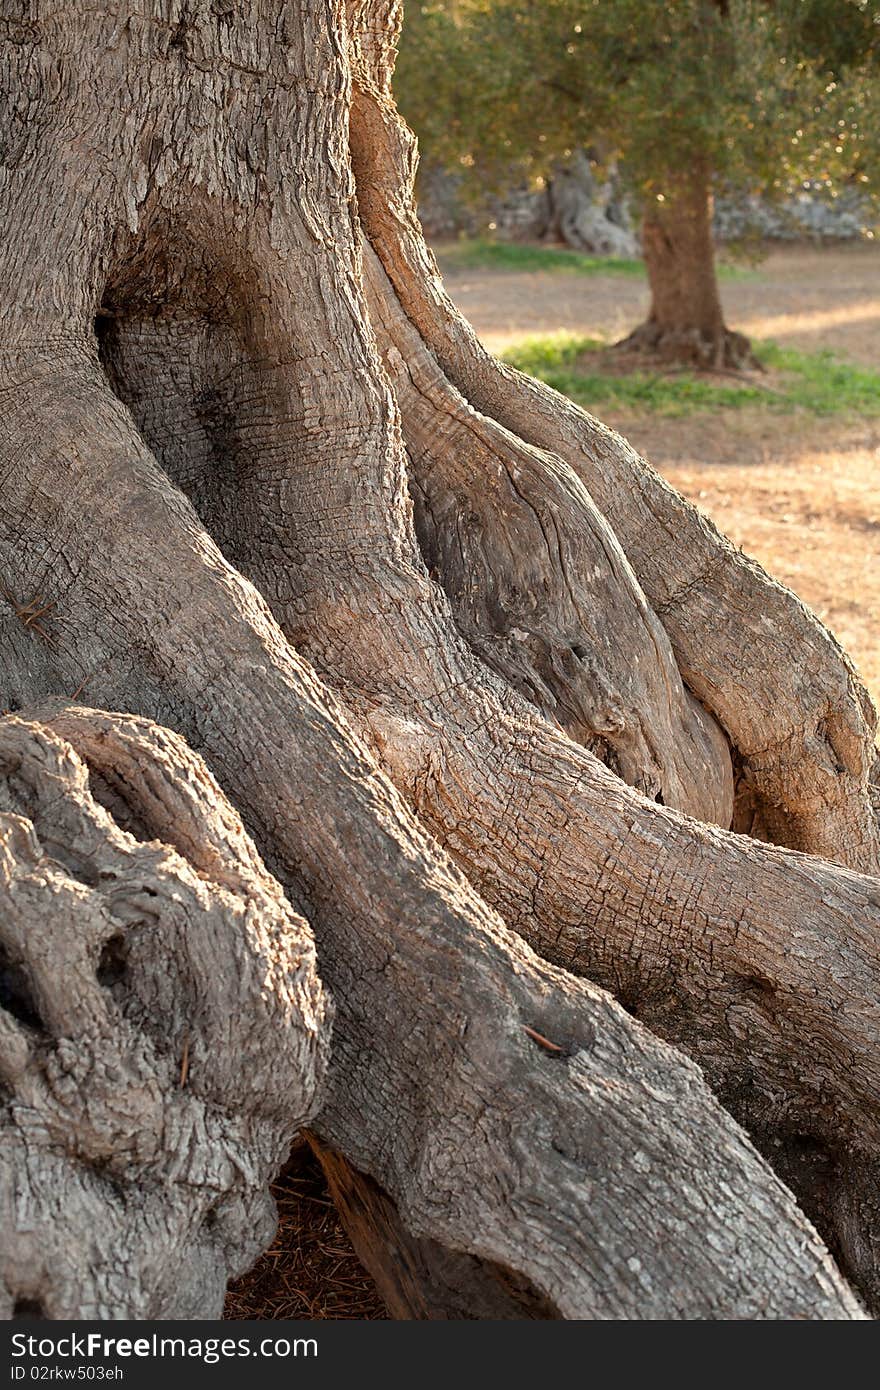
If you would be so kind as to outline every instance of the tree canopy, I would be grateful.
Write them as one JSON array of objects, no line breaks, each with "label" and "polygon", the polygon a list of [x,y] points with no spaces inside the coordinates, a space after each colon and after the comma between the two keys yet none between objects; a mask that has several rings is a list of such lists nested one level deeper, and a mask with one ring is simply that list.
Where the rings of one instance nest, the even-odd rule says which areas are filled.
[{"label": "tree canopy", "polygon": [[870,194],[876,186],[877,130],[872,108],[880,48],[880,8],[866,0],[792,0],[770,5],[763,0],[672,0],[647,6],[636,0],[443,0],[409,8],[396,81],[399,103],[429,158],[475,175],[481,184],[510,182],[512,171],[535,181],[579,146],[588,145],[599,160],[618,159],[633,193],[663,202],[675,173],[699,161],[709,167],[717,186],[782,195],[807,182],[822,185],[831,197],[855,182]]}]

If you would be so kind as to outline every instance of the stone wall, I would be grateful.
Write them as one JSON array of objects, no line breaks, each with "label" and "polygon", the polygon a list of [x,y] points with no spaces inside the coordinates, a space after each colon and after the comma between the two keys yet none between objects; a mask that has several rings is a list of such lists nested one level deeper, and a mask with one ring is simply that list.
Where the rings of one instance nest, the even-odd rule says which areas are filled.
[{"label": "stone wall", "polygon": [[[586,155],[580,154],[537,191],[517,187],[504,194],[477,199],[466,193],[464,181],[440,167],[425,167],[419,175],[419,213],[431,239],[441,240],[463,235],[494,235],[505,240],[562,242],[596,255],[638,256],[638,232],[614,177],[602,182],[596,179]],[[878,214],[855,189],[832,199],[818,184],[778,203],[753,196],[717,197],[714,228],[719,242],[754,240],[802,240],[827,241],[854,240],[865,236]]]}]

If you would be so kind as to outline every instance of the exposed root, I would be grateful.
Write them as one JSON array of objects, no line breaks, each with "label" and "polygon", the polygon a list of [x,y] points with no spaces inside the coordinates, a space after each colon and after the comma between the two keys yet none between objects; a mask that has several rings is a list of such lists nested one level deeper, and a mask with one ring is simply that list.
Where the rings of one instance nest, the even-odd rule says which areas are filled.
[{"label": "exposed root", "polygon": [[744,335],[725,327],[715,334],[705,335],[695,329],[679,330],[648,320],[613,346],[620,353],[642,355],[662,363],[686,364],[701,370],[762,371],[762,366],[752,351],[749,339]]},{"label": "exposed root", "polygon": [[[303,7],[309,35],[250,51],[252,25],[205,18],[187,41],[200,56],[167,88],[167,35],[143,24],[122,42],[115,18],[89,10],[96,64],[123,62],[170,154],[143,149],[138,121],[117,127],[83,223],[80,186],[64,184],[68,124],[39,130],[53,179],[53,227],[77,256],[34,258],[32,295],[14,308],[0,369],[1,571],[18,594],[45,592],[53,575],[55,645],[35,643],[14,613],[0,605],[7,660],[0,702],[25,704],[86,681],[90,700],[160,719],[201,751],[290,898],[310,921],[338,1012],[327,1082],[312,1126],[344,1207],[358,1194],[376,1276],[395,1278],[378,1232],[401,1231],[409,1303],[424,1310],[518,1307],[564,1317],[861,1317],[860,1307],[794,1199],[688,1060],[648,1029],[681,1045],[808,1199],[818,1195],[815,1167],[792,1159],[793,1135],[828,1150],[841,1173],[875,1162],[880,1148],[877,1078],[880,903],[876,881],[735,836],[647,800],[541,715],[546,697],[589,742],[600,683],[522,657],[571,650],[594,620],[584,562],[598,539],[603,583],[617,575],[628,652],[650,667],[626,711],[644,739],[665,682],[673,748],[655,760],[664,798],[685,732],[710,744],[708,763],[723,770],[718,729],[689,699],[650,608],[663,619],[681,676],[730,734],[772,834],[866,867],[876,848],[866,806],[869,713],[830,638],[782,591],[748,568],[601,428],[480,354],[424,269],[398,120],[386,96],[392,4],[352,3],[350,54],[324,11]],[[401,381],[409,435],[433,467],[432,420],[468,420],[480,467],[529,464],[529,487],[511,507],[511,536],[530,513],[566,521],[526,572],[548,582],[543,619],[525,644],[503,614],[504,660],[489,661],[485,632],[463,621],[464,590],[430,581],[413,535],[398,407],[369,326],[348,174],[349,57],[359,77],[350,127],[362,219],[420,345],[411,384],[437,391],[418,419]],[[84,734],[84,755],[101,769],[94,795],[131,826],[151,826],[152,775],[109,733],[110,758]],[[860,1286],[876,1294],[872,1205],[855,1177],[842,1204],[814,1206]],[[212,790],[193,773],[196,794],[163,820],[201,881],[215,882],[229,827],[205,831],[193,807]],[[162,1065],[178,1103],[197,1100],[205,1069],[187,1017]],[[77,119],[97,128],[96,83],[73,77]],[[295,1062],[273,1066],[274,1104],[291,1114],[285,1083],[301,1085]],[[636,567],[638,584],[572,467],[579,467]],[[91,323],[101,297],[114,308],[98,356]],[[220,882],[238,900],[251,860]],[[35,164],[24,160],[0,191],[10,198]],[[530,704],[520,692],[530,670],[542,678]],[[64,713],[64,737],[80,738],[77,714]],[[535,507],[550,477],[555,506]],[[635,782],[651,759],[637,747]],[[742,677],[754,656],[757,692]],[[705,791],[721,807],[729,788]]]},{"label": "exposed root", "polygon": [[643,462],[626,442],[551,389],[498,362],[483,347],[446,295],[437,266],[423,239],[414,206],[415,145],[394,107],[390,89],[392,39],[369,24],[356,0],[350,2],[354,77],[351,142],[362,223],[406,314],[447,378],[475,408],[525,441],[561,456],[582,480],[620,542],[653,609],[665,627],[686,685],[721,723],[734,749],[762,826],[769,838],[869,873],[880,873],[880,833],[868,786],[878,719],[868,696],[838,643],[794,596],[743,555]]},{"label": "exposed root", "polygon": [[[69,412],[63,439],[45,428],[33,438],[49,512],[31,516],[42,546],[56,505],[53,478],[69,477],[62,450],[90,454],[111,417],[119,420],[115,453],[86,475],[92,500],[80,547],[68,530],[65,542],[81,580],[65,594],[65,634],[113,630],[123,651],[143,653],[134,677],[125,663],[91,661],[94,691],[102,701],[165,711],[202,748],[295,901],[305,903],[318,940],[321,969],[337,1003],[333,1053],[322,1111],[313,1124],[321,1140],[385,1189],[413,1236],[516,1273],[559,1315],[570,1317],[858,1316],[858,1310],[793,1201],[711,1095],[696,1069],[654,1038],[597,988],[542,963],[508,931],[430,841],[351,734],[340,708],[287,646],[252,589],[225,565],[189,509],[144,453],[130,420],[98,391],[78,418],[78,443],[71,438]],[[57,681],[64,687],[84,664],[82,643],[71,636],[55,655]],[[139,518],[125,533],[95,518],[103,505]],[[675,1251],[684,1228],[700,1232],[685,1272]],[[608,772],[601,774],[632,807],[651,808]],[[563,1060],[536,1042],[527,1030],[566,1047]],[[21,558],[31,544],[18,527],[11,538]],[[144,671],[170,672],[154,694]],[[84,378],[71,382],[70,400],[92,389]]]},{"label": "exposed root", "polygon": [[0,1270],[0,1309],[8,1319],[23,1302],[46,1318],[216,1317],[228,1278],[249,1265],[271,1236],[275,1217],[267,1185],[297,1126],[311,1115],[329,1050],[329,1021],[306,924],[293,913],[210,774],[180,739],[139,719],[73,709],[35,721],[14,716],[0,721],[0,1116],[0,1211],[4,1236]]},{"label": "exposed root", "polygon": [[733,778],[728,744],[714,720],[684,689],[666,633],[648,605],[612,532],[578,479],[561,460],[528,446],[473,409],[448,382],[404,313],[370,245],[364,251],[368,301],[379,344],[398,401],[407,448],[417,530],[425,560],[449,596],[459,630],[485,662],[547,715],[650,799],[728,828],[733,817]]}]

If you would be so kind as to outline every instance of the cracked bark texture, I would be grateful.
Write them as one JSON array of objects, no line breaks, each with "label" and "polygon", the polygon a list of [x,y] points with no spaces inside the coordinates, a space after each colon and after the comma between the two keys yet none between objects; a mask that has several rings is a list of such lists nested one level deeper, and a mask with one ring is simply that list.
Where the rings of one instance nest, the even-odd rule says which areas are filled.
[{"label": "cracked bark texture", "polygon": [[276,1213],[267,1188],[298,1128],[313,1112],[329,1049],[329,1012],[317,976],[312,935],[263,867],[238,817],[203,764],[177,736],[139,719],[71,707],[0,720],[0,1181],[0,1310],[3,1316],[102,1318],[218,1317],[228,1278],[248,1268],[273,1234]]},{"label": "cracked bark texture", "polygon": [[735,751],[740,783],[738,829],[875,874],[880,870],[880,834],[870,786],[876,774],[876,711],[844,652],[810,611],[727,540],[668,485],[620,437],[542,383],[525,376],[489,355],[446,295],[437,266],[421,235],[413,199],[417,147],[392,104],[391,79],[400,0],[385,0],[379,20],[371,4],[349,0],[353,70],[351,150],[361,222],[408,316],[449,381],[474,407],[528,443],[559,455],[577,473],[621,544],[648,601],[667,631],[684,683],[721,723]]},{"label": "cracked bark texture", "polygon": [[[319,970],[337,1005],[327,1080],[311,1125],[356,1243],[398,1316],[726,1317],[862,1317],[860,1306],[802,1208],[864,1297],[877,1297],[875,1192],[880,894],[868,780],[874,717],[844,656],[807,610],[728,546],[616,438],[551,393],[492,362],[443,296],[410,203],[413,152],[389,98],[397,4],[259,1],[246,15],[199,0],[160,0],[140,7],[4,7],[0,277],[17,291],[0,304],[0,631],[3,705],[14,710],[60,696],[167,725],[203,757],[317,943]],[[81,717],[67,710],[51,726],[80,749]],[[109,810],[129,795],[108,773],[102,764]],[[732,832],[731,821],[812,856]],[[309,1086],[293,1065],[275,1088]]]}]

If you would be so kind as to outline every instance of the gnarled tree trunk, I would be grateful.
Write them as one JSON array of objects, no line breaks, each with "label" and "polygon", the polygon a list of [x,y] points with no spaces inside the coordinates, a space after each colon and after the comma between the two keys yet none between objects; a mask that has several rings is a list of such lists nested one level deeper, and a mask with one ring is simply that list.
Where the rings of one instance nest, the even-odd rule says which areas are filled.
[{"label": "gnarled tree trunk", "polygon": [[747,338],[729,329],[724,321],[716,270],[712,218],[712,193],[709,167],[699,165],[664,181],[663,201],[648,199],[642,219],[642,247],[651,293],[650,317],[618,345],[625,350],[645,351],[660,359],[690,363],[703,368],[739,368],[756,365]]},{"label": "gnarled tree trunk", "polygon": [[[397,0],[258,0],[245,14],[201,0],[161,0],[107,12],[84,4],[5,15],[1,275],[17,292],[3,301],[0,367],[0,635],[4,657],[0,703],[14,711],[57,697],[155,720],[185,738],[207,763],[293,905],[314,931],[320,976],[336,1001],[331,1056],[311,1131],[356,1244],[398,1316],[855,1317],[877,1293],[875,1168],[880,1142],[880,896],[877,824],[871,799],[875,715],[851,667],[816,619],[720,537],[614,436],[559,397],[493,361],[446,299],[412,207],[413,146],[390,97]],[[294,1125],[306,1119],[315,1076],[296,1057],[276,1072],[277,1098]],[[37,1001],[45,1071],[77,1025]],[[47,1272],[39,1293],[48,1312],[92,1308],[87,1282],[59,1293]],[[72,744],[97,716],[67,710],[53,728]],[[154,779],[148,759],[130,773],[147,805]],[[101,1306],[114,1316],[135,1305],[122,1287]],[[94,756],[106,782],[118,755]]]},{"label": "gnarled tree trunk", "polygon": [[12,716],[0,721],[0,1201],[3,1235],[0,1311],[4,1317],[195,1317],[215,1315],[229,1277],[248,1268],[270,1238],[275,1223],[266,1185],[286,1156],[294,1131],[313,1114],[329,1048],[329,1016],[307,927],[264,869],[236,814],[209,773],[178,737],[136,718],[55,706],[33,719]]},{"label": "gnarled tree trunk", "polygon": [[597,183],[588,153],[584,150],[576,150],[567,163],[557,166],[548,182],[546,196],[548,207],[548,222],[545,235],[557,237],[571,247],[599,256],[632,258],[638,255],[638,237],[630,227],[628,216],[614,221],[626,208],[619,200],[617,172],[613,167],[604,184]]}]

